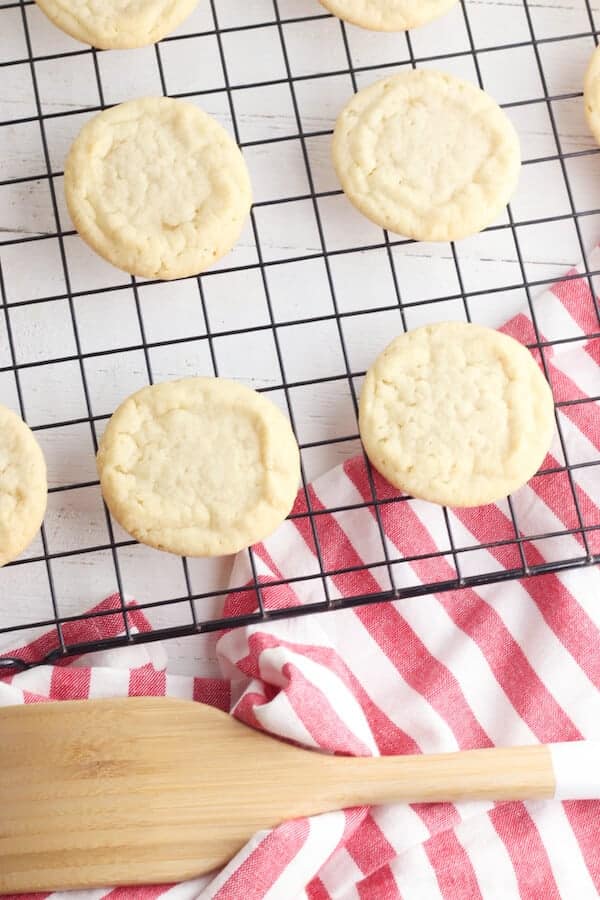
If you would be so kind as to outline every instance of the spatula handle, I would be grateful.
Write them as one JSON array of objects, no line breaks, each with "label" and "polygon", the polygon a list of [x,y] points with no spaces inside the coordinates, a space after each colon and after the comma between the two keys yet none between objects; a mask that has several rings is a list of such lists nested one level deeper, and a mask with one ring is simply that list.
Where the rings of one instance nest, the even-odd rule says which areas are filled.
[{"label": "spatula handle", "polygon": [[350,794],[340,805],[348,805],[348,799],[360,805],[396,802],[450,802],[468,799],[503,800],[520,800],[544,798],[571,799],[600,799],[600,742],[573,742],[510,748],[494,748],[433,755],[346,760],[356,780]]}]

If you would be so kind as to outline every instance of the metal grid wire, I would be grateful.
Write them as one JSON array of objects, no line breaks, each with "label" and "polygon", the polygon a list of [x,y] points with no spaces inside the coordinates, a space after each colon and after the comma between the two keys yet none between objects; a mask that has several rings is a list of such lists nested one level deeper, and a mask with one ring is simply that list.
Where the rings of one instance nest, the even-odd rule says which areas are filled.
[{"label": "metal grid wire", "polygon": [[[135,546],[102,509],[107,540],[56,549],[46,521],[38,546],[0,573],[0,593],[3,604],[17,585],[39,599],[39,615],[29,612],[24,622],[15,601],[12,622],[1,622],[0,635],[13,646],[49,627],[56,630],[58,648],[33,662],[129,643],[189,635],[243,624],[490,583],[597,563],[599,523],[582,512],[575,487],[576,469],[600,466],[600,459],[569,460],[559,409],[582,401],[574,397],[557,403],[557,425],[562,454],[561,464],[538,475],[561,485],[565,505],[573,505],[573,527],[529,535],[509,497],[507,508],[515,534],[478,545],[457,541],[445,509],[442,514],[448,537],[447,550],[412,558],[422,564],[446,556],[453,561],[454,578],[398,588],[380,517],[381,504],[394,504],[400,516],[405,496],[377,498],[372,475],[370,502],[324,510],[311,509],[306,460],[311,451],[347,448],[347,456],[359,448],[356,428],[305,441],[298,428],[295,402],[298,390],[342,387],[356,416],[358,384],[365,368],[356,368],[347,337],[347,324],[361,315],[399,314],[398,330],[411,328],[417,311],[421,321],[445,318],[448,304],[460,305],[462,319],[479,321],[472,308],[482,300],[501,303],[511,291],[521,296],[531,316],[542,361],[548,348],[582,339],[565,335],[544,339],[534,298],[555,277],[533,278],[521,245],[524,233],[569,223],[593,298],[592,272],[586,258],[586,220],[596,229],[600,212],[572,182],[571,161],[596,157],[594,145],[569,151],[562,147],[557,111],[561,103],[581,102],[581,91],[553,94],[546,53],[558,47],[587,59],[598,39],[590,0],[575,5],[577,27],[573,33],[537,34],[535,5],[524,0],[509,7],[522,25],[516,40],[497,38],[489,45],[472,22],[478,3],[463,1],[455,12],[462,20],[464,44],[455,50],[421,55],[415,33],[370,39],[369,52],[355,59],[354,30],[334,19],[309,0],[264,0],[262,19],[258,2],[236,16],[234,0],[206,0],[202,30],[178,33],[149,49],[162,94],[217,104],[247,156],[261,147],[274,154],[278,145],[295,146],[304,190],[258,199],[252,210],[250,240],[256,255],[249,263],[232,256],[218,269],[186,282],[195,291],[200,327],[189,323],[187,332],[165,338],[148,318],[147,292],[154,284],[120,275],[108,285],[82,284],[81,265],[73,276],[71,249],[78,238],[65,225],[60,178],[51,143],[55,124],[73,117],[73,135],[82,124],[80,113],[90,114],[116,102],[105,90],[104,54],[70,42],[67,49],[38,48],[32,34],[33,16],[41,15],[30,0],[0,3],[0,35],[17,28],[24,52],[0,63],[0,83],[30,85],[31,116],[0,116],[0,149],[3,133],[20,147],[26,130],[39,140],[41,170],[29,159],[26,175],[17,168],[0,181],[0,191],[18,192],[23,190],[33,205],[44,190],[52,227],[2,229],[0,236],[0,289],[6,340],[0,351],[0,375],[14,392],[14,403],[44,445],[60,449],[69,472],[73,461],[60,435],[75,432],[88,447],[91,460],[110,409],[97,410],[95,364],[114,358],[116,377],[131,354],[143,360],[142,382],[157,379],[157,352],[183,353],[193,344],[215,374],[223,374],[219,346],[224,339],[270,335],[280,377],[261,387],[288,411],[301,445],[307,512],[298,515],[307,519],[320,569],[287,583],[311,582],[314,601],[290,608],[270,608],[265,586],[257,585],[254,553],[248,551],[255,584],[238,586],[256,599],[256,612],[227,618],[218,609],[229,589],[225,578],[202,585],[202,570],[192,574],[196,561],[182,560],[167,595],[139,605],[162,615],[150,633],[137,633],[128,605],[121,599],[122,636],[73,643],[67,624],[82,618],[85,607],[64,607],[62,566],[68,563],[69,578],[100,555],[111,564],[113,589],[128,597],[128,575],[123,566],[123,552]],[[543,113],[549,124],[550,151],[525,158],[524,168],[549,166],[564,180],[564,208],[522,215],[509,208],[506,220],[485,233],[513,236],[517,274],[508,285],[466,280],[460,248],[449,245],[453,290],[415,299],[406,296],[398,259],[411,243],[383,232],[345,246],[331,247],[322,204],[341,196],[337,187],[323,183],[315,168],[315,152],[327,145],[332,128],[307,128],[302,107],[303,87],[315,83],[324,105],[332,84],[346,78],[353,90],[400,66],[467,67],[481,87],[490,89],[486,72],[509,70],[522,58],[540,87],[501,104],[522,123]],[[363,507],[374,510],[381,537],[381,557],[347,569],[328,571],[322,550],[319,516]],[[265,299],[265,315],[252,322],[217,324],[209,308],[212,279],[240,276],[259,280]],[[349,309],[343,302],[335,269],[338,259],[359,252],[366,268],[375,260],[388,267],[391,289],[382,302]],[[109,296],[126,301],[136,340],[126,340],[125,319],[121,341],[101,349],[89,346],[82,300]],[[290,374],[286,329],[307,326],[318,341],[339,341],[339,370],[304,378]],[[313,217],[316,245],[311,252],[265,253],[264,217],[274,205],[294,218],[300,209]],[[317,260],[328,309],[278,315],[285,286],[272,273]],[[73,337],[67,353],[57,344],[26,359],[20,349],[22,315],[38,316],[43,332],[50,303],[68,317]],[[42,296],[33,290],[15,299],[7,283],[15,258],[36,271],[36,245],[54,246],[59,274]],[[289,127],[255,137],[239,125],[245,96],[272,106],[269,90],[284,91]],[[72,105],[57,111],[46,101],[48,80],[77,78],[70,66],[76,60],[94,75],[97,103],[82,100],[75,85]],[[330,597],[329,584],[333,576],[377,569],[388,571],[391,589],[367,596]],[[337,41],[338,56],[327,73],[302,71],[294,36],[306,28],[309,42],[326,34]],[[259,57],[278,54],[282,71],[253,82],[229,71],[240,44],[263,73]],[[51,486],[50,501],[100,490],[88,467],[80,480],[65,478]],[[550,554],[543,563],[528,553],[532,544],[566,536],[576,536],[580,550],[574,554]],[[194,69],[209,41],[223,76],[219,86],[200,87]],[[476,551],[501,547],[514,553],[508,569],[478,567]],[[171,60],[197,39],[195,59],[186,61],[188,82],[169,78],[165,57]],[[38,412],[39,394],[31,388],[36,372],[47,382],[58,411]],[[76,410],[60,402],[61,383],[81,379],[82,409]],[[156,553],[150,565],[157,572],[175,573],[172,559]],[[88,621],[116,613],[111,608],[86,615]],[[600,339],[600,312],[594,299],[598,326],[588,339]],[[1,665],[25,665],[6,656]],[[130,392],[118,384],[121,397]]]}]

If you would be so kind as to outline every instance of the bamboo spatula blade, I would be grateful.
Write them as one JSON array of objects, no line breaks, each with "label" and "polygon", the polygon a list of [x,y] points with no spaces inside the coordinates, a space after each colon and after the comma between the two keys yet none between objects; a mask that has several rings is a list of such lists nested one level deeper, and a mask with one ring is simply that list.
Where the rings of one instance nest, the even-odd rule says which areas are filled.
[{"label": "bamboo spatula blade", "polygon": [[550,749],[543,746],[425,756],[355,759],[308,752],[249,729],[223,713],[201,704],[164,698],[125,698],[113,700],[43,704],[0,709],[0,893],[170,882],[196,877],[226,863],[254,833],[288,819],[355,805],[388,802],[454,800],[466,798],[515,799],[553,796],[556,784]]},{"label": "bamboo spatula blade", "polygon": [[[161,698],[133,698],[110,701],[52,704],[0,710],[0,810],[4,810],[0,824],[0,888],[3,892],[160,882],[190,878],[221,865],[238,851],[253,832],[307,811],[306,767],[302,765],[305,754],[281,742],[269,740],[211,707]],[[281,782],[292,773],[287,803],[281,801]]]}]

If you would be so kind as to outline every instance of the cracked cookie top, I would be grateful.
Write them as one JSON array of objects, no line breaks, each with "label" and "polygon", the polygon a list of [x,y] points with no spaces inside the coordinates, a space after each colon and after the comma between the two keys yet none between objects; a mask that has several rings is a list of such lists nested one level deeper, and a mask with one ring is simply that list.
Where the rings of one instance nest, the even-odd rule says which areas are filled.
[{"label": "cracked cookie top", "polygon": [[483,505],[505,497],[532,477],[545,459],[554,431],[554,409],[551,389],[529,350],[507,335],[482,326],[458,322],[447,322],[422,327],[397,337],[376,360],[367,374],[360,400],[360,432],[366,452],[376,469],[395,487],[411,495],[445,505],[463,507]]},{"label": "cracked cookie top", "polygon": [[321,4],[335,15],[351,23],[367,29],[383,31],[403,31],[426,23],[440,16],[453,6],[458,0],[320,0]]},{"label": "cracked cookie top", "polygon": [[145,98],[127,102],[98,114],[84,126],[71,148],[65,167],[65,193],[70,214],[80,235],[99,254],[121,270],[150,279],[172,279],[200,273],[228,252],[238,239],[251,205],[251,188],[248,172],[240,150],[226,131],[211,117],[192,104],[167,98]]},{"label": "cracked cookie top", "polygon": [[426,241],[445,241],[456,240],[478,232],[493,222],[508,202],[517,184],[520,167],[520,148],[517,133],[507,116],[487,94],[471,84],[449,75],[429,70],[411,70],[378,82],[358,92],[343,109],[336,123],[332,148],[334,165],[346,195],[363,214],[380,226],[410,238]]},{"label": "cracked cookie top", "polygon": [[199,0],[36,0],[37,4],[54,24],[75,39],[100,49],[127,49],[140,47],[155,43],[179,26],[195,7]]},{"label": "cracked cookie top", "polygon": [[234,553],[266,537],[285,519],[293,504],[299,484],[299,452],[289,421],[272,402],[249,388],[228,379],[197,377],[147,387],[128,398],[113,415],[102,438],[97,460],[103,495],[115,519],[136,539],[159,549],[186,556],[213,556]]},{"label": "cracked cookie top", "polygon": [[0,406],[0,567],[12,561],[31,543],[43,520],[47,499],[47,481],[45,461],[41,450],[32,432],[18,415],[4,406]]}]

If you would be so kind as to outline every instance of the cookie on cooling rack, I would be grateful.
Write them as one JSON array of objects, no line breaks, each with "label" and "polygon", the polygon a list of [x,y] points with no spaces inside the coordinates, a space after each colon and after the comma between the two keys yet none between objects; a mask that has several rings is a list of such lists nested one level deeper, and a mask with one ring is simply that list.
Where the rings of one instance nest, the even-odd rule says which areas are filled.
[{"label": "cookie on cooling rack", "polygon": [[360,432],[367,455],[376,469],[394,486],[418,498],[454,507],[468,507],[486,504],[507,496],[534,475],[548,451],[554,431],[554,408],[550,387],[530,352],[513,338],[489,328],[466,323],[450,322],[425,326],[397,337],[379,356],[367,374],[360,400]]},{"label": "cookie on cooling rack", "polygon": [[600,143],[600,48],[596,48],[592,56],[585,74],[584,85],[584,98],[585,112],[588,125],[597,142]]},{"label": "cookie on cooling rack", "polygon": [[247,387],[227,379],[196,377],[147,387],[128,398],[113,415],[102,438],[97,461],[103,495],[114,518],[138,540],[153,547],[186,556],[214,556],[234,553],[270,535],[285,518],[293,505],[299,482],[299,451],[289,421],[271,401]]},{"label": "cookie on cooling rack", "polygon": [[363,214],[380,226],[416,240],[433,241],[457,240],[480,231],[493,222],[506,205],[516,187],[520,169],[520,148],[517,134],[509,119],[488,95],[471,84],[449,75],[429,70],[411,70],[375,83],[357,93],[342,111],[336,123],[332,149],[334,165],[346,195]]},{"label": "cookie on cooling rack", "polygon": [[47,501],[47,481],[45,461],[41,450],[32,432],[19,416],[4,406],[0,406],[0,567],[13,560],[31,543],[43,520]]},{"label": "cookie on cooling rack", "polygon": [[251,205],[251,188],[248,172],[240,150],[225,130],[211,117],[192,104],[168,98],[146,98],[126,102],[99,114],[85,125],[71,147],[65,167],[65,193],[70,214],[81,237],[99,254],[117,267],[129,273],[151,279],[174,279],[200,273],[229,251],[238,239]]},{"label": "cookie on cooling rack", "polygon": [[458,0],[320,0],[321,4],[335,15],[344,20],[367,29],[382,31],[403,31],[426,23],[442,15],[455,4]]},{"label": "cookie on cooling rack", "polygon": [[192,11],[199,0],[130,0],[126,3],[121,0],[36,0],[38,6],[56,26],[77,40],[100,49],[124,49],[140,47],[155,43],[175,29]]}]

